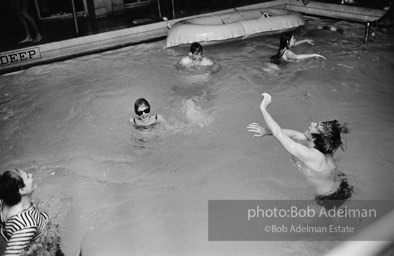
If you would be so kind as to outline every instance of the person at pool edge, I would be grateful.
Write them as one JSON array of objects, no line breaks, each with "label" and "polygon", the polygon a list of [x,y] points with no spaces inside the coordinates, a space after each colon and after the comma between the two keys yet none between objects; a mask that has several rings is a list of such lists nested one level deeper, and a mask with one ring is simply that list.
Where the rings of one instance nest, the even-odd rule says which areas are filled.
[{"label": "person at pool edge", "polygon": [[285,61],[297,61],[301,60],[315,57],[318,58],[326,59],[325,57],[319,54],[296,54],[290,50],[292,46],[297,46],[303,43],[307,43],[313,45],[315,45],[314,44],[313,40],[309,39],[305,39],[297,41],[291,32],[286,32],[281,35],[279,48],[277,54],[275,55],[270,58],[272,63],[277,64],[282,64],[284,60]]},{"label": "person at pool edge", "polygon": [[252,137],[262,137],[265,135],[273,135],[282,145],[296,160],[297,166],[301,168],[311,183],[315,186],[317,194],[315,198],[316,203],[326,208],[338,207],[351,197],[354,188],[349,184],[343,173],[337,172],[335,163],[333,157],[334,152],[340,147],[343,149],[343,145],[341,139],[341,133],[348,133],[349,131],[346,124],[340,124],[337,120],[320,122],[316,123],[312,122],[308,129],[303,133],[297,131],[281,128],[268,112],[267,108],[271,102],[271,94],[263,93],[263,99],[260,108],[268,128],[266,129],[256,123],[252,123],[247,126],[248,131],[255,133]]},{"label": "person at pool edge", "polygon": [[9,256],[18,255],[34,241],[41,237],[46,232],[44,232],[48,219],[48,215],[44,212],[39,211],[32,201],[32,195],[37,186],[38,185],[33,185],[33,175],[18,169],[6,171],[0,175],[0,218],[1,226],[0,233],[6,242],[6,246],[4,256]]},{"label": "person at pool edge", "polygon": [[195,42],[191,44],[190,50],[188,54],[189,55],[184,57],[180,60],[179,65],[180,65],[187,68],[199,66],[210,66],[214,64],[214,62],[208,58],[204,56],[203,49],[202,45],[196,42]]},{"label": "person at pool edge", "polygon": [[133,126],[137,129],[144,129],[151,128],[155,127],[158,123],[163,122],[164,124],[164,120],[163,117],[157,114],[153,116],[150,115],[150,105],[147,100],[143,98],[140,98],[135,101],[134,108],[137,117],[131,118],[130,121],[135,125]]},{"label": "person at pool edge", "polygon": [[40,32],[39,27],[32,15],[29,12],[29,5],[33,3],[33,1],[29,0],[12,0],[10,2],[15,13],[16,17],[20,23],[23,29],[25,34],[24,38],[20,41],[17,43],[21,44],[25,43],[34,42],[36,43],[41,41],[43,38],[42,34]]}]

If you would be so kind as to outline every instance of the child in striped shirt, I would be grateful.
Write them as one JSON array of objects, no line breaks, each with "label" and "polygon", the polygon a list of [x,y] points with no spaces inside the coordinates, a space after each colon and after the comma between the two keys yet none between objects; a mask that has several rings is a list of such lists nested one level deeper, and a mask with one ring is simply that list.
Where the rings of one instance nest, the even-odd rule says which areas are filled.
[{"label": "child in striped shirt", "polygon": [[15,170],[7,171],[0,175],[0,221],[1,225],[0,232],[7,244],[5,249],[4,256],[17,256],[34,241],[43,235],[48,218],[47,214],[38,210],[31,200],[32,194],[37,186],[33,184],[32,174],[29,174],[19,169]]}]

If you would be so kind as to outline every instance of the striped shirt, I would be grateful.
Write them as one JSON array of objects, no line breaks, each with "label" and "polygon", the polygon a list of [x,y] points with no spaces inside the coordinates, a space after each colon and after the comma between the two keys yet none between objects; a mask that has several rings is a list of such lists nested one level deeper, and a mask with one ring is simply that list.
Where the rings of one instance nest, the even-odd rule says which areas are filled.
[{"label": "striped shirt", "polygon": [[34,241],[43,235],[48,217],[48,216],[45,212],[41,212],[32,204],[29,208],[24,210],[16,215],[12,216],[6,221],[3,220],[2,211],[3,213],[3,203],[0,199],[0,215],[1,227],[0,232],[3,237],[7,242],[7,245],[4,256],[16,256],[20,254],[32,241]]}]

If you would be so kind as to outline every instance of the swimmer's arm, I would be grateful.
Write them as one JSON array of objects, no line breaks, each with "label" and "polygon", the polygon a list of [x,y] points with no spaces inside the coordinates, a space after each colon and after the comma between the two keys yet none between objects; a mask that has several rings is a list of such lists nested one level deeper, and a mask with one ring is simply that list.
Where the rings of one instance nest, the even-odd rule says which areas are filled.
[{"label": "swimmer's arm", "polygon": [[294,140],[305,140],[306,138],[304,134],[300,132],[294,130],[286,129],[282,129],[283,132],[289,137]]},{"label": "swimmer's arm", "polygon": [[212,65],[215,63],[213,61],[206,57],[205,56],[201,62],[202,65],[207,66]]},{"label": "swimmer's arm", "polygon": [[187,56],[185,57],[184,57],[179,61],[179,65],[185,66],[190,65],[191,61],[192,62],[190,58]]},{"label": "swimmer's arm", "polygon": [[272,135],[272,134],[268,128],[265,128],[261,126],[257,123],[252,123],[247,126],[247,130],[250,132],[254,132],[255,134],[254,133],[253,137],[262,137],[266,135]]},{"label": "swimmer's arm", "polygon": [[314,45],[314,43],[312,39],[304,39],[302,40],[296,41],[294,44],[294,46],[297,46],[301,44],[306,43],[313,45]]},{"label": "swimmer's arm", "polygon": [[[250,123],[247,128],[249,132],[252,132],[257,133],[252,136],[254,137],[262,137],[266,135],[273,135],[271,131],[267,128],[263,127],[256,123]],[[292,139],[295,140],[304,140],[306,139],[304,134],[300,132],[288,129],[282,129],[282,132]]]},{"label": "swimmer's arm", "polygon": [[296,142],[288,136],[286,134],[268,112],[266,108],[270,103],[270,95],[267,101],[269,102],[265,102],[266,96],[264,96],[269,94],[263,94],[264,98],[262,102],[260,107],[265,121],[268,127],[271,131],[273,135],[282,145],[288,152],[304,162],[308,162],[314,159],[314,155],[311,150],[307,147],[303,145]]},{"label": "swimmer's arm", "polygon": [[294,53],[293,52],[288,50],[285,53],[287,59],[296,60],[301,60],[315,57],[320,58],[327,59],[323,56],[318,54],[300,54],[298,55]]},{"label": "swimmer's arm", "polygon": [[278,124],[274,121],[270,115],[267,110],[262,110],[263,115],[268,127],[272,132],[273,135],[282,145],[289,153],[304,162],[308,162],[312,160],[314,155],[309,148],[303,145],[296,142],[291,138],[284,132],[282,130]]}]

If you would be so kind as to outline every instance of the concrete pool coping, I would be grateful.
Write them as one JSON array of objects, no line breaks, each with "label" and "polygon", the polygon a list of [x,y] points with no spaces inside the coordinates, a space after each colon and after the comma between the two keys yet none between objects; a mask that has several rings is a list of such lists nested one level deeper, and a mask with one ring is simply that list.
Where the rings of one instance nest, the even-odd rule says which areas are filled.
[{"label": "concrete pool coping", "polygon": [[0,74],[18,71],[37,65],[66,59],[88,54],[95,53],[139,43],[163,39],[166,37],[168,29],[167,24],[172,25],[178,21],[191,18],[237,11],[261,8],[282,8],[306,14],[349,20],[357,22],[368,22],[377,20],[384,15],[386,11],[382,10],[334,4],[330,4],[317,2],[311,2],[305,5],[301,1],[293,0],[278,0],[268,2],[230,9],[204,14],[187,17],[124,29],[86,36],[45,44],[41,44],[13,50],[0,53]]}]

